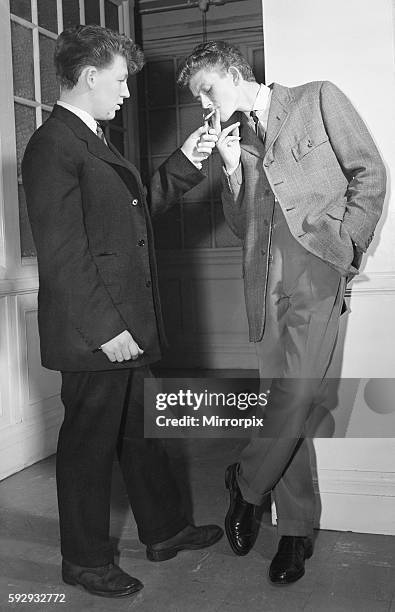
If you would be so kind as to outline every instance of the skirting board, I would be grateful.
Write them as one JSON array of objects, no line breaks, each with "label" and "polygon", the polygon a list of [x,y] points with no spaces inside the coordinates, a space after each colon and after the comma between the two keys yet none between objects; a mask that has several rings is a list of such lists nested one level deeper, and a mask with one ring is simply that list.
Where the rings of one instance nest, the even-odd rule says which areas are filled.
[{"label": "skirting board", "polygon": [[56,448],[59,428],[61,424],[63,416],[63,410],[59,400],[59,405],[53,406],[50,411],[46,411],[45,418],[39,420],[16,424],[0,430],[0,480],[1,480],[51,455],[56,452]]},{"label": "skirting board", "polygon": [[[332,470],[324,469],[319,471],[314,483],[316,494],[316,508],[315,527],[320,529],[389,535],[395,535],[395,473],[351,470]],[[273,525],[276,523],[276,510],[274,502],[272,508]]]},{"label": "skirting board", "polygon": [[395,472],[382,472],[347,470],[333,470],[323,469],[318,472],[317,495],[317,507],[322,509],[320,515],[317,519],[317,526],[324,529],[395,535]]}]

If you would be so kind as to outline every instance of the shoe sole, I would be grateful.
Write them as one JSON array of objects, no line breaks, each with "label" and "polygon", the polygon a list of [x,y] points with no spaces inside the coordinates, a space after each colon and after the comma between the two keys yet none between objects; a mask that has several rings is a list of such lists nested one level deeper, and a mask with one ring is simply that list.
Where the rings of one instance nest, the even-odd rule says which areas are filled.
[{"label": "shoe sole", "polygon": [[149,549],[146,550],[146,555],[148,560],[154,562],[159,562],[168,560],[175,557],[179,552],[186,550],[198,550],[206,548],[212,546],[222,538],[223,534],[222,529],[221,532],[216,536],[208,543],[198,545],[194,545],[186,546],[181,545],[160,551],[156,551]]},{"label": "shoe sole", "polygon": [[124,598],[129,597],[135,594],[141,590],[144,586],[142,583],[138,584],[125,593],[126,592],[110,592],[94,590],[89,588],[83,584],[73,579],[66,578],[62,575],[62,579],[65,584],[72,586],[79,587],[93,595],[109,598]]},{"label": "shoe sole", "polygon": [[225,520],[225,530],[228,541],[231,548],[234,553],[238,556],[245,556],[251,551],[242,551],[233,543],[231,535],[230,518],[232,502],[232,496],[230,484],[231,475],[231,471],[228,466],[225,473],[225,485],[229,492],[230,500],[230,506],[226,515]]}]

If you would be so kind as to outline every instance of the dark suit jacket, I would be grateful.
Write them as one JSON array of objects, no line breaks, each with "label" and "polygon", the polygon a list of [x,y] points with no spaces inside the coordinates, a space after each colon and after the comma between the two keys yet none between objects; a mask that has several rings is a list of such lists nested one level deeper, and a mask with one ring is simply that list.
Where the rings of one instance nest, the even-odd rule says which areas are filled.
[{"label": "dark suit jacket", "polygon": [[[148,204],[138,171],[112,147],[108,147],[74,114],[59,106],[55,106],[50,118],[34,133],[26,149],[22,165],[22,173],[30,222],[37,251],[39,276],[38,314],[42,362],[45,367],[62,371],[97,370],[139,366],[160,359],[160,339],[163,335],[152,229],[150,216],[176,203],[181,195],[201,181],[205,176],[178,150],[158,169],[151,182]],[[127,328],[145,352],[135,361],[113,364],[96,348]]]},{"label": "dark suit jacket", "polygon": [[358,272],[353,264],[355,253],[353,242],[364,252],[372,240],[374,230],[382,211],[386,186],[386,172],[379,153],[364,123],[345,95],[333,83],[320,81],[289,88],[273,83],[265,144],[259,140],[250,126],[244,114],[240,114],[241,128],[241,167],[224,184],[222,195],[225,216],[233,230],[243,241],[244,285],[251,341],[261,340],[264,323],[265,281],[268,271],[270,229],[265,222],[267,213],[264,209],[263,177],[265,173],[277,201],[281,207],[293,236],[303,247],[326,262],[344,276],[349,276]]}]

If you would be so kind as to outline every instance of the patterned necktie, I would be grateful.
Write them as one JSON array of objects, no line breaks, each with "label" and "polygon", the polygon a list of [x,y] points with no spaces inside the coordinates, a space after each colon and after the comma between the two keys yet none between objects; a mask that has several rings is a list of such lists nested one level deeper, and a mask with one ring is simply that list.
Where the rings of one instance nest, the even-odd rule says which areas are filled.
[{"label": "patterned necktie", "polygon": [[264,128],[260,122],[258,117],[256,113],[253,109],[250,113],[250,117],[251,117],[255,125],[255,132],[258,138],[263,142],[265,138],[266,133]]},{"label": "patterned necktie", "polygon": [[97,123],[96,132],[97,135],[100,140],[107,146],[108,146],[107,143],[104,133],[99,123]]}]

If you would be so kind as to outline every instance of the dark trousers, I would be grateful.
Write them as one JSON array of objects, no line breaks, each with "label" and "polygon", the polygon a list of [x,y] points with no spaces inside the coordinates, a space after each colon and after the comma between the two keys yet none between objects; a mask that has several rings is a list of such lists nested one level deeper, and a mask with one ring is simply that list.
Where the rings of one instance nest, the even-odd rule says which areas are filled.
[{"label": "dark trousers", "polygon": [[168,456],[161,440],[143,438],[143,400],[144,378],[153,376],[148,366],[135,368],[113,371],[85,372],[63,372],[61,397],[65,408],[65,416],[59,435],[56,467],[62,555],[67,561],[84,566],[98,566],[113,562],[113,549],[109,540],[111,482],[114,457],[117,453],[131,507],[136,521],[140,540],[146,544],[163,541],[177,533],[187,525],[178,489],[171,473]]},{"label": "dark trousers", "polygon": [[265,410],[265,419],[262,438],[252,440],[242,452],[238,481],[244,498],[251,503],[260,504],[268,493],[272,493],[275,500],[279,535],[308,535],[312,533],[315,505],[315,497],[306,432],[306,424],[315,404],[325,396],[325,375],[334,349],[345,288],[345,281],[338,272],[303,248],[292,236],[280,207],[277,203],[274,210],[274,223],[271,252],[272,260],[268,278],[265,331],[262,339],[256,346],[261,379],[271,379],[269,404]]}]

